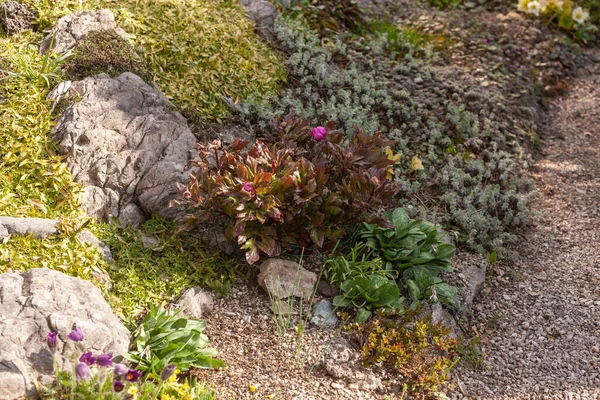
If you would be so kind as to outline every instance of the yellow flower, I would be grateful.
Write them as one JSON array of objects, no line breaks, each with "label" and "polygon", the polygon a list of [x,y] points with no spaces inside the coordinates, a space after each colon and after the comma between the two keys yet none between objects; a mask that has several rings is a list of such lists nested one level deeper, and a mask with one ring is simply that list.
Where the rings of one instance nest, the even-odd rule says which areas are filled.
[{"label": "yellow flower", "polygon": [[187,390],[188,390],[189,386],[187,381],[185,381],[182,386],[182,389]]},{"label": "yellow flower", "polygon": [[582,7],[578,7],[573,10],[572,16],[573,20],[580,24],[582,24],[589,18],[589,14],[588,10],[584,10]]},{"label": "yellow flower", "polygon": [[412,169],[415,171],[420,170],[424,170],[424,168],[421,159],[417,156],[416,155],[412,157],[411,163],[412,165]]},{"label": "yellow flower", "polygon": [[258,389],[259,388],[259,384],[255,384],[257,385],[249,385],[249,390],[251,393],[255,393]]},{"label": "yellow flower", "polygon": [[176,380],[176,376],[181,372],[179,369],[175,369],[174,374],[169,377],[168,382],[174,382]]},{"label": "yellow flower", "polygon": [[176,400],[173,397],[167,394],[163,394],[161,397],[161,400]]},{"label": "yellow flower", "polygon": [[[403,153],[397,153],[396,155],[390,147],[385,147],[384,151],[388,159],[392,161],[395,161],[395,164],[399,164],[399,159],[401,158],[402,154]],[[386,176],[388,180],[392,180],[394,176],[394,172],[393,168],[388,168]]]},{"label": "yellow flower", "polygon": [[527,6],[530,0],[519,0],[518,6],[518,10],[522,12],[526,12],[527,10]]},{"label": "yellow flower", "polygon": [[136,386],[132,386],[128,389],[127,393],[135,397],[137,395],[138,389]]},{"label": "yellow flower", "polygon": [[564,4],[564,0],[549,0],[549,4],[554,6],[557,9],[561,11],[562,11]]}]

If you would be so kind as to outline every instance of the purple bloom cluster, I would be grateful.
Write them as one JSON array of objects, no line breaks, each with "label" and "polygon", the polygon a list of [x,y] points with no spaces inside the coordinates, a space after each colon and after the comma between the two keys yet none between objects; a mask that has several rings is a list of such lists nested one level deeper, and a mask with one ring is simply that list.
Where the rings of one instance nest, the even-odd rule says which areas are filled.
[{"label": "purple bloom cluster", "polygon": [[[77,382],[85,382],[91,378],[90,366],[95,365],[102,367],[109,367],[113,365],[112,357],[112,353],[101,354],[95,357],[90,350],[81,354],[79,358],[79,362],[75,367],[75,377]],[[123,364],[115,364],[113,371],[113,391],[120,394],[125,388],[123,381],[130,382],[137,382],[142,374],[138,371],[130,368]],[[75,342],[81,342],[86,338],[81,327],[77,327],[68,334],[68,338]],[[47,336],[47,343],[52,352],[55,352],[57,345],[57,332],[49,332]]]}]

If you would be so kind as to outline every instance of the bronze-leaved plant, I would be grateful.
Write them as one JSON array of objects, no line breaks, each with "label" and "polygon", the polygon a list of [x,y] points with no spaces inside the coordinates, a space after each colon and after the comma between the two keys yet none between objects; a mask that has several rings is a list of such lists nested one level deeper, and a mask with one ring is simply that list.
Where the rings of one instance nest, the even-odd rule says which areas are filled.
[{"label": "bronze-leaved plant", "polygon": [[246,259],[251,265],[260,259],[261,252],[273,257],[280,253],[282,244],[322,247],[341,236],[346,225],[362,221],[368,221],[384,224],[385,220],[374,215],[377,209],[391,200],[400,187],[386,177],[387,170],[393,163],[386,155],[385,148],[394,144],[376,135],[368,135],[358,129],[350,140],[335,131],[331,123],[319,128],[319,135],[312,136],[309,121],[290,114],[283,119],[275,119],[271,135],[252,142],[236,139],[230,146],[223,146],[218,140],[208,144],[198,144],[199,159],[193,163],[198,167],[191,175],[189,185],[182,188],[183,198],[174,203],[186,205],[188,212],[188,226],[213,218],[218,214],[226,216],[229,221],[229,233],[246,252]]}]

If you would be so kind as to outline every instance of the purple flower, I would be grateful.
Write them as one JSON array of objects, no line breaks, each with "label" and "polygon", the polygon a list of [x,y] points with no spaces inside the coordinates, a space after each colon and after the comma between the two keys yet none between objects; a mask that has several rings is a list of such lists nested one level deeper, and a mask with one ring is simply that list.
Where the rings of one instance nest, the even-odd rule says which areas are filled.
[{"label": "purple flower", "polygon": [[96,358],[92,356],[92,352],[85,352],[80,356],[79,361],[89,366],[93,365],[96,361]]},{"label": "purple flower", "polygon": [[75,373],[77,382],[87,381],[90,377],[90,370],[87,364],[83,363],[79,363],[75,368]]},{"label": "purple flower", "polygon": [[134,369],[133,370],[129,369],[125,375],[125,380],[131,382],[137,382],[139,379],[141,375],[142,374],[138,371]]},{"label": "purple flower", "polygon": [[47,343],[50,349],[54,352],[56,348],[57,340],[57,333],[55,332],[49,332],[47,336]]},{"label": "purple flower", "polygon": [[253,184],[252,183],[247,181],[243,184],[242,189],[247,192],[253,192],[254,190]]},{"label": "purple flower", "polygon": [[174,373],[176,368],[174,364],[172,363],[163,368],[162,372],[161,370],[160,378],[163,382],[164,381],[168,380],[173,374]]},{"label": "purple flower", "polygon": [[112,354],[110,353],[105,353],[107,354],[102,354],[97,357],[96,359],[96,363],[98,366],[102,366],[106,367],[108,366],[112,366],[113,362],[112,361]]},{"label": "purple flower", "polygon": [[488,43],[488,39],[486,38],[484,38],[483,41],[484,43]]},{"label": "purple flower", "polygon": [[113,384],[113,391],[117,393],[122,392],[125,387],[125,385],[120,381],[115,380]]},{"label": "purple flower", "polygon": [[81,328],[80,327],[76,327],[70,334],[69,332],[68,338],[76,342],[80,342],[84,340],[84,334]]},{"label": "purple flower", "polygon": [[323,140],[326,137],[327,133],[326,129],[325,128],[321,126],[316,126],[318,127],[313,128],[311,132],[312,135],[315,140],[319,141]]},{"label": "purple flower", "polygon": [[129,370],[129,369],[126,365],[122,364],[116,364],[114,367],[114,375],[119,377],[125,375]]}]

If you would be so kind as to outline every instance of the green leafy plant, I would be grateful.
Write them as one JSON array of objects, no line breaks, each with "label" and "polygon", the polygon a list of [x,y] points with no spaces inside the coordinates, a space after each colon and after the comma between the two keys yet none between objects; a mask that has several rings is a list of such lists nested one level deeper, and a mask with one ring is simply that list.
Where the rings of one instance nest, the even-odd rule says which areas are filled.
[{"label": "green leafy plant", "polygon": [[174,364],[183,371],[191,367],[202,368],[218,368],[226,365],[222,360],[214,358],[217,354],[217,350],[205,347],[209,344],[209,339],[203,332],[206,327],[205,321],[192,319],[180,315],[182,309],[171,312],[153,306],[144,318],[138,329],[133,333],[132,349],[125,357],[135,364],[140,371],[151,373],[154,376],[158,377],[163,369],[170,364]]},{"label": "green leafy plant", "polygon": [[358,312],[355,318],[356,322],[365,322],[372,315],[372,311],[376,309],[391,310],[403,308],[404,297],[400,296],[399,288],[394,280],[388,279],[379,275],[371,275],[345,280],[340,286],[342,293],[333,299],[333,305],[337,307],[346,307],[353,306],[357,308]]},{"label": "green leafy plant", "polygon": [[379,135],[368,135],[358,130],[352,139],[346,139],[329,124],[316,134],[311,131],[308,120],[300,119],[291,114],[284,119],[274,120],[274,132],[269,136],[250,145],[248,141],[236,140],[226,149],[218,141],[207,145],[199,144],[199,161],[194,162],[198,169],[190,176],[190,184],[183,189],[183,198],[173,204],[184,204],[189,210],[188,226],[213,218],[215,214],[225,215],[230,221],[230,234],[246,252],[246,260],[251,264],[259,260],[261,252],[273,257],[280,253],[282,243],[321,247],[342,236],[344,226],[361,221],[382,222],[373,212],[378,207],[389,202],[400,187],[387,179],[387,169],[393,163],[383,150],[393,142],[383,140]]},{"label": "green leafy plant", "polygon": [[323,272],[324,277],[333,285],[340,286],[345,281],[356,278],[377,275],[390,279],[394,279],[398,277],[398,272],[392,269],[385,269],[381,258],[373,256],[373,250],[370,250],[365,243],[357,243],[349,252],[347,255],[343,255],[327,258],[324,263]]},{"label": "green leafy plant", "polygon": [[397,319],[382,316],[366,324],[355,324],[350,328],[358,332],[361,340],[363,361],[366,366],[381,365],[395,376],[400,376],[403,391],[415,398],[423,399],[428,398],[440,389],[446,380],[449,373],[459,360],[456,349],[458,345],[457,341],[448,337],[449,329],[439,323],[434,324],[428,319],[422,319],[413,321],[414,313],[409,313]]},{"label": "green leafy plant", "polygon": [[418,220],[411,220],[403,209],[399,208],[385,214],[393,223],[394,228],[387,228],[363,222],[364,229],[361,235],[369,247],[376,251],[382,257],[386,264],[386,270],[395,269],[401,273],[411,297],[414,301],[431,299],[458,309],[460,303],[456,297],[457,289],[443,282],[438,276],[442,272],[452,272],[451,259],[454,255],[456,249],[453,245],[442,242],[444,234],[441,230],[431,223]]}]

